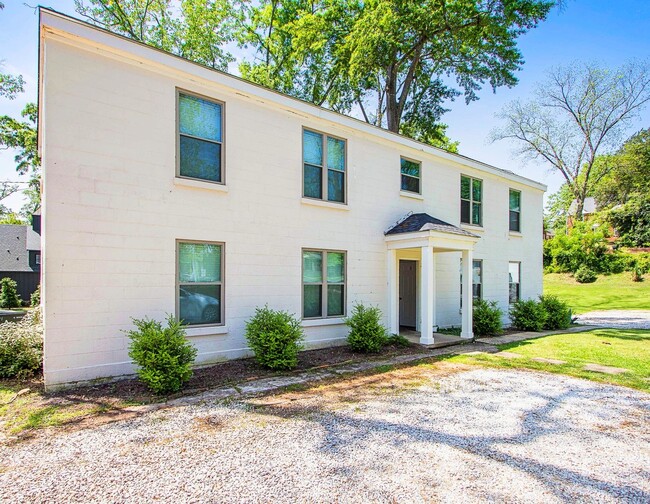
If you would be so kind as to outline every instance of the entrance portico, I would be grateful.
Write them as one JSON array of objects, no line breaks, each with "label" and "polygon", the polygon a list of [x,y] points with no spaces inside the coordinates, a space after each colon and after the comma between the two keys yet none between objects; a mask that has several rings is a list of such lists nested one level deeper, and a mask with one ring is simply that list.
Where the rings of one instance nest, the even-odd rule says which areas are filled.
[{"label": "entrance portico", "polygon": [[424,213],[409,215],[385,233],[387,252],[390,332],[398,334],[400,327],[400,292],[399,263],[400,259],[410,259],[419,261],[419,297],[419,302],[413,299],[418,305],[416,310],[420,335],[420,343],[426,345],[436,344],[434,335],[437,330],[436,309],[436,254],[461,251],[462,261],[462,301],[461,338],[471,339],[473,335],[472,328],[472,268],[474,244],[481,238],[465,230]]}]

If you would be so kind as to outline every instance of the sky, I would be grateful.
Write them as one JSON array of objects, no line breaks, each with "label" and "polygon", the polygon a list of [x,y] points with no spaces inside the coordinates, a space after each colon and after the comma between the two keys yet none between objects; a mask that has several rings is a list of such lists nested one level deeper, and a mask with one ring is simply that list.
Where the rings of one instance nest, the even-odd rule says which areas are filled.
[{"label": "sky", "polygon": [[[524,160],[516,156],[516,145],[509,141],[489,142],[490,132],[503,123],[495,115],[509,102],[516,99],[527,101],[531,97],[536,84],[544,80],[546,71],[553,66],[570,64],[582,61],[595,62],[614,69],[630,59],[650,59],[650,0],[566,0],[564,8],[552,12],[546,21],[520,38],[519,43],[525,62],[518,76],[519,84],[512,88],[498,88],[495,94],[489,86],[481,91],[479,100],[466,105],[462,97],[448,106],[452,109],[442,118],[449,126],[448,135],[452,140],[460,142],[459,153],[533,179],[548,185],[547,196],[557,190],[563,182],[561,175],[538,162]],[[26,103],[37,100],[38,17],[35,9],[26,5],[23,0],[2,0],[6,8],[0,12],[0,59],[3,73],[22,74],[26,82],[26,91],[12,101],[0,97],[0,115],[18,116]],[[0,150],[0,180],[23,181],[27,178],[17,176],[13,159],[14,153]],[[45,0],[43,5],[76,17],[73,0]],[[630,126],[628,134],[650,126],[650,106]],[[14,210],[19,210],[23,201],[22,195],[16,194],[1,202]]]}]

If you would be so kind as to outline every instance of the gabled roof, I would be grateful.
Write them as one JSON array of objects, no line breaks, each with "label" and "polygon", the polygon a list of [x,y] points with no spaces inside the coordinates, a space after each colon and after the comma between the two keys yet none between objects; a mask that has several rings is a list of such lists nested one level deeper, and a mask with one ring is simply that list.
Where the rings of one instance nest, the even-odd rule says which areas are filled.
[{"label": "gabled roof", "polygon": [[29,264],[29,255],[27,245],[27,232],[32,230],[30,227],[23,225],[0,225],[0,271],[7,272],[29,272],[34,271]]},{"label": "gabled roof", "polygon": [[477,238],[478,236],[463,229],[431,216],[425,213],[418,213],[410,215],[384,233],[388,235],[424,231],[434,231]]}]

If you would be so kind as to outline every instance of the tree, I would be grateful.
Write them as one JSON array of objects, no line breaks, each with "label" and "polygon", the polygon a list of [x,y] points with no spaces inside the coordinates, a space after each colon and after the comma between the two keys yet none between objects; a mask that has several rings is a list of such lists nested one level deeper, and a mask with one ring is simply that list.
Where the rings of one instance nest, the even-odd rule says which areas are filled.
[{"label": "tree", "polygon": [[613,165],[605,162],[595,171],[598,155],[608,153],[619,147],[622,134],[650,98],[650,69],[647,62],[630,62],[617,69],[606,69],[593,64],[583,64],[577,63],[567,67],[558,67],[549,71],[547,80],[538,86],[534,99],[527,103],[515,101],[507,105],[499,116],[506,122],[504,127],[493,132],[493,140],[514,139],[518,145],[520,154],[531,159],[540,159],[561,173],[577,204],[577,218],[581,219],[585,199],[594,185],[611,171]]},{"label": "tree", "polygon": [[[263,0],[249,9],[249,28],[244,30],[243,43],[252,45],[256,51],[256,60],[239,66],[244,77],[312,102],[345,113],[356,111],[367,122],[432,143],[444,142],[445,127],[439,120],[446,110],[442,103],[463,94],[467,102],[478,99],[477,92],[486,82],[493,88],[516,85],[515,73],[524,62],[516,44],[517,37],[544,20],[556,2],[549,0],[495,0],[488,2],[473,0],[448,1],[444,0],[372,0],[368,1],[352,0],[289,1]],[[454,78],[459,89],[449,87],[449,77]]]}]

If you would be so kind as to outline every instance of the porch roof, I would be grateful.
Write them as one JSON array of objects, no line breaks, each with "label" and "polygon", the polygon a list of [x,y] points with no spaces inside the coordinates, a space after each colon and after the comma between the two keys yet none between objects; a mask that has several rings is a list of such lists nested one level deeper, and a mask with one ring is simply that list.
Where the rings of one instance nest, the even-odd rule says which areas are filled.
[{"label": "porch roof", "polygon": [[433,231],[476,238],[480,237],[470,232],[424,213],[416,213],[410,215],[384,233],[387,235],[391,235],[405,233],[414,233],[424,231]]}]

